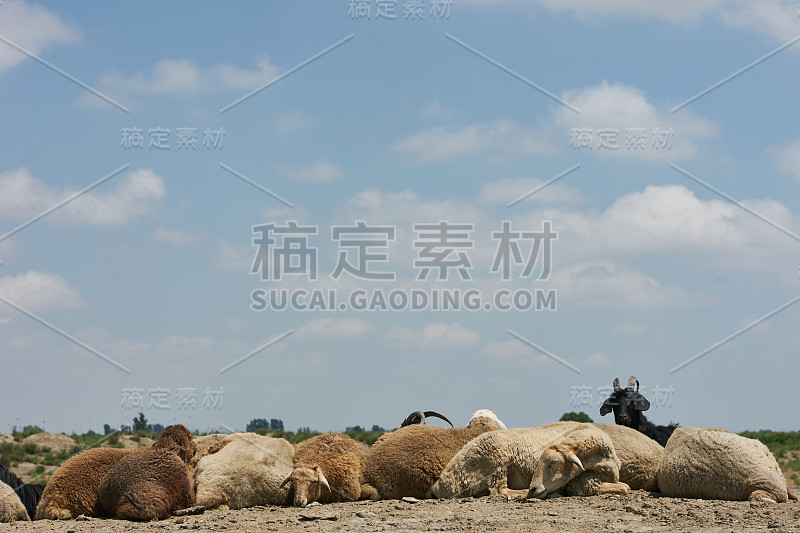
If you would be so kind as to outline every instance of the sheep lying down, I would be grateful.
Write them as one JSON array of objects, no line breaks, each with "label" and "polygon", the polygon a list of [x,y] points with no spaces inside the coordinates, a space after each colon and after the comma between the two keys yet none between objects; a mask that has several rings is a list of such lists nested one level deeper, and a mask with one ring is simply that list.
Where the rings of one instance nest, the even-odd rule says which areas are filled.
[{"label": "sheep lying down", "polygon": [[627,494],[630,486],[619,481],[620,463],[609,435],[590,424],[569,423],[487,432],[473,439],[460,450],[447,465],[441,475],[428,492],[427,496],[449,498],[462,496],[509,495],[515,490],[528,489],[527,497],[543,498],[556,491],[569,495],[584,496],[610,493]]},{"label": "sheep lying down", "polygon": [[763,443],[724,430],[686,427],[675,429],[668,442],[658,472],[658,485],[665,496],[677,497],[782,503],[797,497],[787,489],[786,481],[774,456]]}]

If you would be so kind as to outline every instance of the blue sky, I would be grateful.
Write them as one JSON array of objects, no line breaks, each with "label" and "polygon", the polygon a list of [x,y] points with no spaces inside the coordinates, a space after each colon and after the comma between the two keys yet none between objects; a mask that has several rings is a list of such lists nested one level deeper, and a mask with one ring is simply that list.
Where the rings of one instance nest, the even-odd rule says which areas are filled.
[{"label": "blue sky", "polygon": [[[0,234],[6,234],[123,166],[122,171],[0,242],[0,347],[3,380],[1,432],[29,423],[65,433],[127,424],[141,409],[151,422],[181,422],[199,430],[241,429],[253,418],[281,418],[288,428],[342,429],[350,425],[395,427],[413,409],[435,409],[463,425],[472,411],[489,407],[510,426],[537,426],[579,409],[600,420],[598,407],[614,377],[637,376],[651,402],[654,422],[733,429],[798,429],[796,414],[800,307],[793,304],[758,322],[800,294],[800,202],[800,138],[798,105],[800,42],[754,63],[800,35],[798,5],[791,1],[512,1],[452,0],[447,17],[434,17],[426,0],[421,18],[404,18],[407,1],[392,2],[397,19],[376,18],[380,3],[370,1],[370,18],[352,16],[349,0],[245,3],[35,3],[5,0],[0,5]],[[555,290],[557,310],[462,311],[253,311],[251,293],[259,289],[356,291],[476,289],[489,298],[500,290]],[[252,226],[290,221],[317,227],[319,275],[265,281],[250,272],[256,253]],[[471,280],[417,281],[414,223],[472,223]],[[396,228],[381,269],[398,273],[394,283],[330,276],[341,250],[331,239],[331,227],[359,222]],[[547,219],[557,233],[549,278],[500,278],[490,271],[503,219],[519,230],[537,231]],[[177,149],[178,128],[195,128],[196,149]],[[125,128],[142,129],[144,149],[123,147]],[[166,149],[149,148],[150,129],[169,129]],[[673,113],[674,108],[750,65],[749,69]],[[223,165],[290,202],[291,208],[224,169]],[[222,146],[203,146],[204,130],[223,131]],[[287,337],[227,370],[219,372],[287,331]],[[142,390],[142,409],[123,402],[131,388]],[[677,366],[749,326],[747,330],[672,373]],[[645,132],[640,150],[626,147],[626,134]],[[616,138],[618,150],[600,147],[601,130]],[[233,102],[284,75],[280,80],[223,112]],[[547,351],[547,355],[508,334],[508,329]],[[296,71],[292,69],[337,43],[341,44]],[[664,145],[653,144],[654,132],[670,132]],[[589,132],[588,145],[576,144],[577,131]],[[205,396],[224,389],[222,405]]]}]

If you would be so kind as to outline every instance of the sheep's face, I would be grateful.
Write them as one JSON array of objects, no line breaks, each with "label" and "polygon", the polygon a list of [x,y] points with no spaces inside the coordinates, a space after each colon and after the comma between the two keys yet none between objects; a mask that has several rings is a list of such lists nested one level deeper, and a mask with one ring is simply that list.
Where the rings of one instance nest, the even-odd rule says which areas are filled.
[{"label": "sheep's face", "polygon": [[650,406],[649,401],[643,396],[632,388],[629,387],[624,389],[616,389],[602,405],[600,411],[601,416],[604,416],[613,410],[616,424],[622,425],[633,428],[638,427],[640,420],[640,412],[648,410]]},{"label": "sheep's face", "polygon": [[583,465],[574,453],[573,449],[563,445],[552,445],[545,450],[534,471],[528,493],[527,498],[543,498],[561,488],[584,471]]},{"label": "sheep's face", "polygon": [[281,486],[291,483],[291,486],[294,492],[294,506],[299,507],[304,507],[310,502],[318,501],[322,496],[331,490],[327,481],[319,466],[310,467],[296,466],[291,473],[283,482]]}]

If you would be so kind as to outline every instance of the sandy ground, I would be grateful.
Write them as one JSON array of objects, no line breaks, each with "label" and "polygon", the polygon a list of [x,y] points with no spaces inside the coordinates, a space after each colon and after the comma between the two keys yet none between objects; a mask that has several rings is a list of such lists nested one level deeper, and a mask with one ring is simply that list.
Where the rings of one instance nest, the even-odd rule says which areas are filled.
[{"label": "sandy ground", "polygon": [[365,501],[328,504],[303,509],[260,507],[238,510],[212,510],[196,516],[174,517],[160,522],[138,523],[104,519],[57,521],[19,522],[12,524],[0,524],[0,531],[31,532],[57,531],[67,533],[90,532],[163,531],[266,531],[273,530],[293,532],[318,531],[372,532],[387,531],[557,531],[561,533],[613,531],[625,532],[660,531],[720,532],[765,530],[772,531],[800,531],[800,504],[793,502],[782,504],[693,500],[669,498],[638,491],[627,496],[567,497],[544,500],[506,500],[499,498],[406,501],[392,500],[375,502]]}]

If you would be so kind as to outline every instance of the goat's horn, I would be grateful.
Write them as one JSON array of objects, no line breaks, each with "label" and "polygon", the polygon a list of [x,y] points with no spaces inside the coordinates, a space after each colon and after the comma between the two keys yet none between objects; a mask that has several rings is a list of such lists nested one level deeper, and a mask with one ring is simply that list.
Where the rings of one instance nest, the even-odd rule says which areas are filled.
[{"label": "goat's horn", "polygon": [[615,378],[613,382],[613,386],[615,391],[620,389],[620,383],[619,378]]},{"label": "goat's horn", "polygon": [[426,414],[421,411],[416,411],[409,414],[403,422],[402,422],[400,427],[404,427],[409,425],[418,424],[423,424]]},{"label": "goat's horn", "polygon": [[635,376],[631,376],[628,381],[627,387],[633,389],[635,386],[635,390],[638,392],[639,387],[639,383],[637,379]]},{"label": "goat's horn", "polygon": [[445,421],[453,427],[455,426],[452,423],[448,418],[441,414],[433,411],[425,411],[424,413],[424,417],[437,417]]}]

